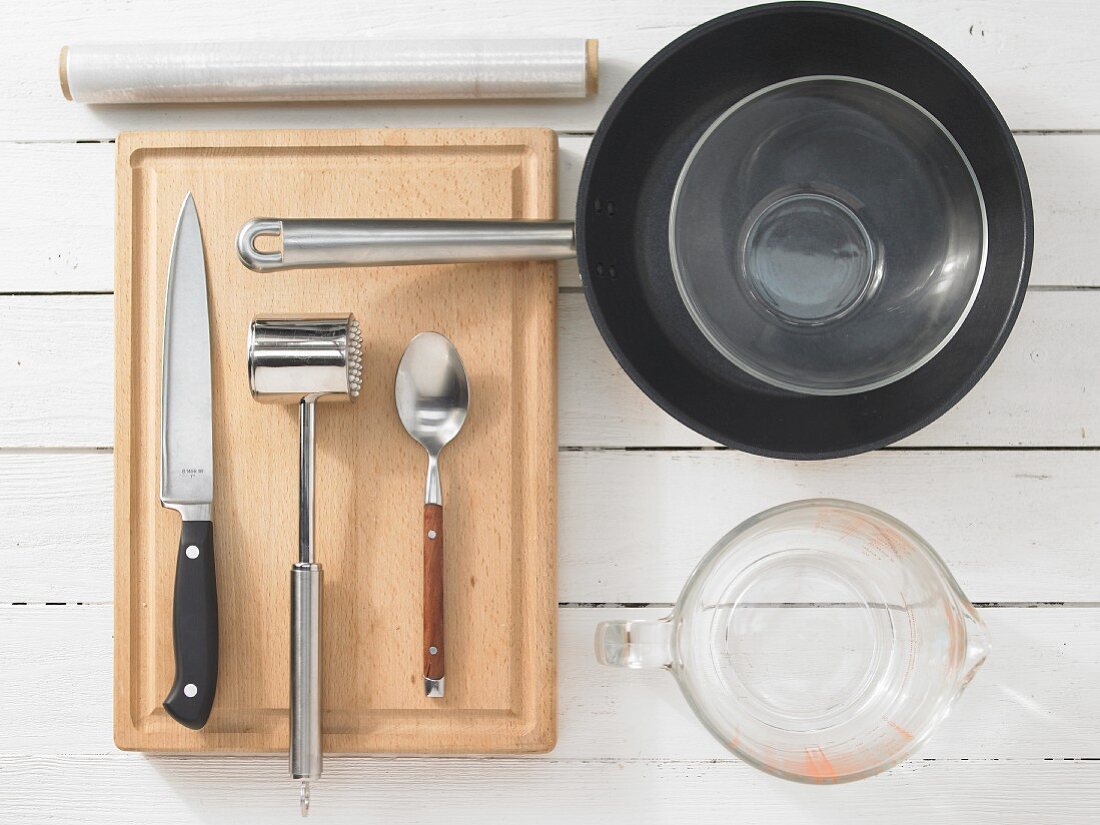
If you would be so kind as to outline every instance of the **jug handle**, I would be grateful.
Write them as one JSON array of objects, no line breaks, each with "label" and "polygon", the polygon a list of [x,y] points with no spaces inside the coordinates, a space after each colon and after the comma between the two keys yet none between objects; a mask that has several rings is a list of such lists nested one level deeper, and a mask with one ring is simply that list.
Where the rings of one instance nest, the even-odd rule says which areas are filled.
[{"label": "jug handle", "polygon": [[960,688],[967,686],[990,653],[992,648],[990,634],[987,626],[978,612],[968,601],[963,612],[967,644],[965,652]]},{"label": "jug handle", "polygon": [[657,620],[619,620],[602,622],[597,627],[595,636],[596,658],[602,664],[636,669],[645,668],[671,668],[673,664],[673,633],[674,623],[668,618]]}]

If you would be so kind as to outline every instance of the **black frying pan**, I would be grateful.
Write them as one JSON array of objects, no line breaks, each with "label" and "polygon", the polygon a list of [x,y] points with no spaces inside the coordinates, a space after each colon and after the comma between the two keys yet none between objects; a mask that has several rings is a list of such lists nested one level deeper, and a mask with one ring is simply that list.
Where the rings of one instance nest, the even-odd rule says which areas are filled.
[{"label": "black frying pan", "polygon": [[[594,138],[583,173],[576,209],[576,250],[589,307],[607,345],[636,384],[665,411],[699,433],[731,447],[770,457],[805,459],[851,455],[889,444],[929,424],[961,399],[986,371],[1010,332],[1025,293],[1031,261],[1033,226],[1029,190],[1020,156],[1004,120],[984,90],[956,60],[924,36],[885,17],[849,7],[817,3],[777,3],[733,12],[692,30],[660,51],[637,72],[611,105]],[[669,214],[678,177],[699,137],[723,112],[756,91],[789,79],[821,75],[852,77],[893,89],[925,109],[944,126],[968,159],[985,201],[987,229],[986,269],[971,310],[943,349],[917,371],[879,388],[853,394],[813,395],[779,389],[747,374],[721,355],[692,321],[674,281],[669,244]],[[568,224],[509,222],[282,221],[258,218],[243,227],[237,246],[243,261],[254,270],[424,261],[563,257],[572,250]],[[259,234],[282,234],[283,253],[257,253],[253,242]]]},{"label": "black frying pan", "polygon": [[[938,418],[973,387],[1001,348],[1020,309],[1030,270],[1033,230],[1030,197],[1022,162],[1009,130],[988,95],[958,62],[927,38],[882,16],[843,6],[809,3],[780,3],[733,12],[694,29],[659,52],[631,80],[611,106],[594,139],[583,173],[577,205],[577,248],[589,306],[603,337],[625,371],[651,399],[687,426],[723,444],[757,454],[787,458],[824,458],[859,453],[896,441]],[[756,90],[793,77],[824,74],[853,76],[877,82],[911,98],[937,117],[969,157],[985,197],[989,230],[986,274],[973,308],[950,343],[924,367],[895,383],[858,395],[810,396],[778,391],[736,369],[711,346],[689,317],[674,283],[667,240],[672,191],[688,152],[717,115]]]}]

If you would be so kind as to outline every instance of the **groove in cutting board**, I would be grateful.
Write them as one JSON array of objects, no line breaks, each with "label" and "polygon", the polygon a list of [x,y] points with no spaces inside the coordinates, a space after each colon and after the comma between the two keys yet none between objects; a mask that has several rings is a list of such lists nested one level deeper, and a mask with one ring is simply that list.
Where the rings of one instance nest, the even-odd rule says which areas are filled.
[{"label": "groove in cutting board", "polygon": [[[547,129],[140,133],[120,135],[117,155],[116,392],[115,740],[122,748],[160,751],[261,752],[287,748],[289,573],[297,548],[297,410],[258,404],[250,396],[245,363],[247,324],[256,313],[353,311],[364,332],[364,389],[355,405],[330,405],[317,419],[317,557],[325,572],[323,639],[323,744],[329,753],[471,753],[547,751],[555,737],[556,281],[553,263],[506,263],[295,271],[259,275],[243,268],[234,251],[235,232],[251,216],[551,218],[556,204],[556,137]],[[220,614],[221,673],[213,714],[203,731],[188,731],[170,720],[160,706],[172,678],[171,603],[179,516],[158,506],[160,353],[168,254],[179,206],[188,190],[194,194],[204,235],[212,328],[215,484],[214,520]],[[422,449],[404,433],[394,408],[392,380],[406,342],[423,330],[438,330],[456,342],[471,380],[471,408],[465,428],[441,460],[448,536],[446,566],[447,698],[424,698],[421,681],[421,520],[425,461]]]}]

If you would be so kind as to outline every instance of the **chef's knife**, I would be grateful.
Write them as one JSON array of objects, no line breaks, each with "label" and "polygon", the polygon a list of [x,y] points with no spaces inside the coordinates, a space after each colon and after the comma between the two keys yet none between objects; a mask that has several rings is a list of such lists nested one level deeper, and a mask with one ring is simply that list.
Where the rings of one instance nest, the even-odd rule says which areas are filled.
[{"label": "chef's knife", "polygon": [[185,199],[177,222],[169,266],[163,342],[161,474],[160,498],[162,506],[179,511],[182,519],[173,602],[174,683],[163,705],[169,715],[187,728],[200,729],[206,724],[214,701],[218,670],[218,617],[212,518],[213,474],[210,328],[205,264],[199,220],[191,193]]}]

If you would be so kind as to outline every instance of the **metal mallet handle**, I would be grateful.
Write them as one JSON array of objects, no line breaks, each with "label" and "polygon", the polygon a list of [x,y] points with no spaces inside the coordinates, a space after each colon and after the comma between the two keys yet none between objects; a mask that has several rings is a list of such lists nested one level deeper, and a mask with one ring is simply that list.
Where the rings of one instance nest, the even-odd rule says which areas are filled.
[{"label": "metal mallet handle", "polygon": [[303,816],[308,810],[309,782],[318,780],[322,773],[320,661],[320,640],[322,569],[318,564],[297,563],[291,569],[291,672],[289,769],[292,778],[303,782],[302,798]]},{"label": "metal mallet handle", "polygon": [[322,770],[320,658],[320,635],[322,570],[314,559],[314,533],[315,403],[310,397],[300,401],[299,560],[291,570],[291,642],[290,731],[289,766],[292,779],[302,781],[300,803],[302,816],[308,815],[310,783],[320,778]]}]

